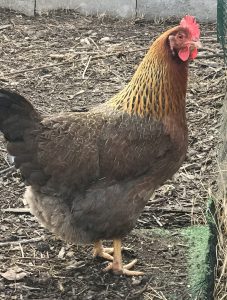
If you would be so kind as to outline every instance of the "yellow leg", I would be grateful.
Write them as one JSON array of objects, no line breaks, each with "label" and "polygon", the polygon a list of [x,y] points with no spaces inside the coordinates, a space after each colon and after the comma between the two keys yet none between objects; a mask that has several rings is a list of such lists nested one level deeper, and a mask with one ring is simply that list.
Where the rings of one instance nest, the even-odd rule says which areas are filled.
[{"label": "yellow leg", "polygon": [[113,260],[113,256],[109,255],[113,253],[114,249],[112,248],[104,248],[101,241],[98,241],[94,243],[93,256],[93,257],[97,257],[98,256],[108,260]]},{"label": "yellow leg", "polygon": [[145,273],[138,271],[131,271],[130,269],[134,266],[137,261],[136,259],[131,262],[128,264],[123,266],[122,263],[121,243],[121,241],[120,239],[117,239],[113,240],[113,245],[114,251],[113,262],[108,265],[104,270],[105,271],[107,271],[112,270],[114,274],[121,275],[121,274],[131,276],[137,276],[142,275]]}]

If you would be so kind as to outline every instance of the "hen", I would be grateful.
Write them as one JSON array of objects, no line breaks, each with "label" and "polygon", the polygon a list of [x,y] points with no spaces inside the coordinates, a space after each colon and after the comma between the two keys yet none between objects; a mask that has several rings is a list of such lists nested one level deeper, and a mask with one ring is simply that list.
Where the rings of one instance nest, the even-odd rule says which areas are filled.
[{"label": "hen", "polygon": [[[188,60],[196,58],[200,33],[199,26],[193,17],[185,16],[179,25],[165,32],[154,42],[129,83],[109,101],[87,112],[81,113],[65,113],[44,117],[36,111],[30,102],[17,93],[2,89],[0,91],[0,129],[8,142],[7,147],[9,154],[13,156],[15,165],[21,172],[27,185],[24,197],[29,204],[31,211],[37,218],[41,224],[66,241],[74,243],[94,243],[94,255],[114,260],[105,268],[117,274],[138,275],[143,274],[129,269],[134,265],[135,261],[125,266],[122,265],[121,248],[121,240],[134,226],[138,217],[155,189],[178,170],[185,158],[187,147],[187,130],[185,110],[185,104],[188,70]],[[113,239],[113,258],[110,249],[103,248],[101,239]]]}]

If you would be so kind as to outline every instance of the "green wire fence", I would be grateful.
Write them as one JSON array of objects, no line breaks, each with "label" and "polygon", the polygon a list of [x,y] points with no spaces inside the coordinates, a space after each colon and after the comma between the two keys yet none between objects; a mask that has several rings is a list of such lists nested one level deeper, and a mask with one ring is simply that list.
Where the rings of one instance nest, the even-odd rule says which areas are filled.
[{"label": "green wire fence", "polygon": [[226,64],[227,62],[227,23],[227,0],[217,0],[217,28],[218,40],[221,44],[223,48],[224,53],[224,57]]}]

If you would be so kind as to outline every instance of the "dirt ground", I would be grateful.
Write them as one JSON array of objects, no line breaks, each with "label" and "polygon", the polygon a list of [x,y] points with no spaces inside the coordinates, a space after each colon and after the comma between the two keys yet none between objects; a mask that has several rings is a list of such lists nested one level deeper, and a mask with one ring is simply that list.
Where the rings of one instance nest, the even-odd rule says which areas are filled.
[{"label": "dirt ground", "polygon": [[[1,64],[0,75],[0,85],[17,90],[31,100],[36,108],[46,114],[63,111],[83,110],[104,101],[120,90],[131,77],[153,39],[168,27],[177,24],[176,20],[149,22],[142,19],[124,20],[110,18],[104,15],[96,17],[86,17],[73,12],[56,12],[47,16],[26,17],[6,10],[0,10],[0,60]],[[100,259],[93,259],[91,254],[92,246],[69,245],[55,238],[38,224],[35,218],[28,213],[18,210],[14,213],[11,208],[23,208],[22,198],[24,186],[19,173],[9,165],[3,139],[0,137],[0,231],[0,274],[0,299],[170,299],[170,294],[175,294],[177,299],[191,299],[187,289],[187,279],[185,249],[176,235],[161,241],[155,234],[149,241],[137,232],[131,233],[124,241],[124,245],[131,249],[124,252],[124,258],[126,262],[133,258],[139,258],[137,269],[146,271],[146,276],[136,278],[118,277],[101,271],[107,263]],[[187,97],[187,112],[189,131],[189,149],[187,159],[178,173],[160,189],[149,202],[137,223],[137,228],[151,228],[158,227],[171,229],[184,227],[194,224],[202,224],[206,222],[204,215],[207,198],[216,188],[216,160],[222,101],[224,97],[224,68],[221,56],[221,49],[216,42],[216,24],[201,24],[203,46],[199,58],[190,64],[190,79]],[[12,272],[17,273],[19,280],[12,280]]]}]

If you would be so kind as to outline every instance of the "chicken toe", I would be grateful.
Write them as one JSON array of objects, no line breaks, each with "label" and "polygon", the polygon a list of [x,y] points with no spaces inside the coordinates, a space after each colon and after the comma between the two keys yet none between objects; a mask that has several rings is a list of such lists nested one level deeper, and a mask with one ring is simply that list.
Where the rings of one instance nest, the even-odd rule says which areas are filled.
[{"label": "chicken toe", "polygon": [[135,259],[128,264],[123,266],[122,263],[121,244],[121,240],[119,239],[113,241],[114,245],[114,253],[113,262],[109,263],[109,265],[103,270],[106,272],[112,270],[113,273],[117,275],[137,276],[143,275],[144,273],[140,271],[136,271],[130,270],[135,264],[138,261]]},{"label": "chicken toe", "polygon": [[98,241],[94,243],[93,256],[94,257],[101,257],[108,260],[113,260],[113,256],[109,255],[112,254],[114,252],[114,248],[104,248],[101,241]]},{"label": "chicken toe", "polygon": [[129,264],[122,266],[121,264],[113,262],[112,264],[112,262],[103,270],[106,272],[112,270],[113,273],[117,275],[137,276],[145,275],[144,274],[144,272],[138,271],[130,270],[135,264],[137,261],[135,258],[134,260],[129,263]]}]

